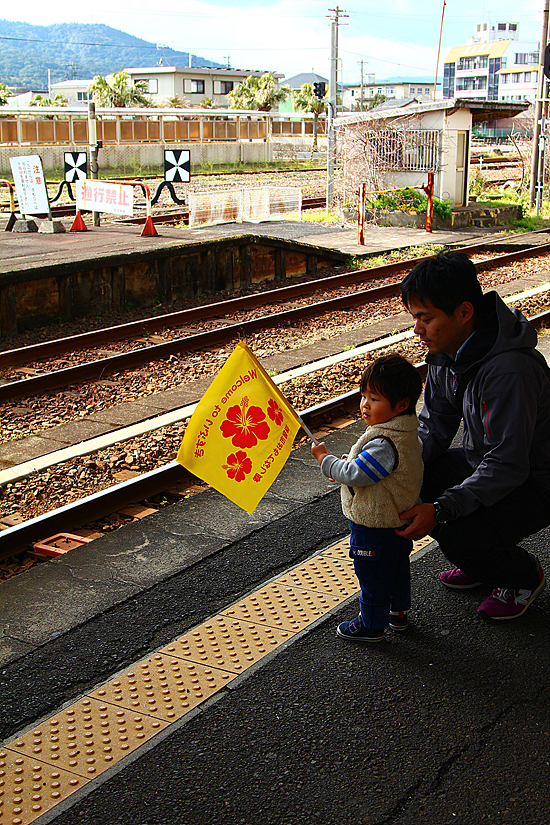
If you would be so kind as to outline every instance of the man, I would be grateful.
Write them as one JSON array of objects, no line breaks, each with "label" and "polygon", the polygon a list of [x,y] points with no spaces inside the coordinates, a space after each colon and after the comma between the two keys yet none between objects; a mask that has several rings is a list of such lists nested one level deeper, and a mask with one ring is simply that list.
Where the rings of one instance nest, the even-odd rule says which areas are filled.
[{"label": "man", "polygon": [[[421,495],[422,503],[401,514],[401,518],[413,521],[397,533],[414,541],[428,534],[436,537],[443,553],[456,567],[439,575],[443,584],[454,589],[468,589],[484,584],[495,588],[477,609],[484,617],[500,620],[516,618],[522,614],[545,587],[545,576],[539,561],[517,543],[550,524],[550,382],[544,358],[536,351],[537,333],[519,311],[509,309],[494,290],[483,296],[474,265],[464,253],[447,251],[417,264],[401,283],[401,295],[405,305],[415,320],[414,330],[427,348],[428,373],[420,426],[425,472]],[[463,420],[462,448],[451,449],[451,442]]]}]

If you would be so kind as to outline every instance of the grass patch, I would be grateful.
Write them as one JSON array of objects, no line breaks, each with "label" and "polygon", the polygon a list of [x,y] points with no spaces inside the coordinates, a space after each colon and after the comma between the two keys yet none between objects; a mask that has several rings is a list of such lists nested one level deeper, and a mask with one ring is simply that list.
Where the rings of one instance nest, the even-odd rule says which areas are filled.
[{"label": "grass patch", "polygon": [[302,221],[307,222],[340,223],[340,218],[338,210],[329,210],[323,209],[317,210],[309,210],[302,212]]}]

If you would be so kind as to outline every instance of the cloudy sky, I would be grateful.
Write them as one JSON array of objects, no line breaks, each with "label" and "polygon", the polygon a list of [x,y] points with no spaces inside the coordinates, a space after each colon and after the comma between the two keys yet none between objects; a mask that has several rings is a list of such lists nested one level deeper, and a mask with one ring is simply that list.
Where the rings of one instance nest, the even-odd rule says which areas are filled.
[{"label": "cloudy sky", "polygon": [[[326,77],[329,72],[330,28],[330,9],[337,5],[315,0],[252,0],[205,2],[198,0],[163,0],[162,4],[148,0],[95,0],[91,3],[70,3],[65,0],[28,0],[20,8],[14,4],[2,11],[5,18],[43,25],[54,23],[102,23],[150,41],[193,53],[236,68],[274,70],[288,77],[301,72],[313,70]],[[433,75],[436,64],[443,0],[377,0],[353,0],[349,4],[342,0],[341,8],[347,17],[342,16],[339,37],[340,80],[354,83],[360,76],[361,60],[364,73],[374,73],[376,77]],[[539,41],[541,32],[543,1],[491,0],[446,0],[440,66],[448,48],[464,43],[473,33],[476,21],[519,22],[520,39]]]}]

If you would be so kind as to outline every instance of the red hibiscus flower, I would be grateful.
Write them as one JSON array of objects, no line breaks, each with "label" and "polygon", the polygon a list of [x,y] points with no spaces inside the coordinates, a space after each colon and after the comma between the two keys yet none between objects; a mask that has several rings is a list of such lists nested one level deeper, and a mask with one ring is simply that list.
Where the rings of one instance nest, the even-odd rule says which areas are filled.
[{"label": "red hibiscus flower", "polygon": [[284,416],[282,411],[274,399],[270,399],[267,412],[269,418],[278,426],[283,423]]},{"label": "red hibiscus flower", "polygon": [[221,431],[224,437],[232,439],[233,446],[244,448],[255,447],[259,439],[266,440],[270,430],[265,418],[265,414],[261,408],[256,406],[248,406],[248,398],[244,397],[240,405],[236,405],[228,409],[226,418],[221,425]]},{"label": "red hibiscus flower", "polygon": [[234,454],[232,454],[227,457],[227,464],[223,465],[223,469],[225,469],[229,478],[239,482],[245,479],[246,474],[250,473],[252,468],[252,463],[244,451],[238,451]]}]

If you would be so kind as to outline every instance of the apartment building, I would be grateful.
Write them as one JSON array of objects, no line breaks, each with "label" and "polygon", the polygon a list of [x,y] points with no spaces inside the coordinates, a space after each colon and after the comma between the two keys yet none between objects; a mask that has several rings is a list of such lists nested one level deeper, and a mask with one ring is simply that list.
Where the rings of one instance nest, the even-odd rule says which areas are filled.
[{"label": "apartment building", "polygon": [[483,22],[477,24],[475,34],[465,45],[453,47],[444,59],[443,98],[480,99],[515,102],[534,101],[537,93],[540,47],[538,41],[523,41],[519,39],[519,24],[506,22],[498,23]]}]

